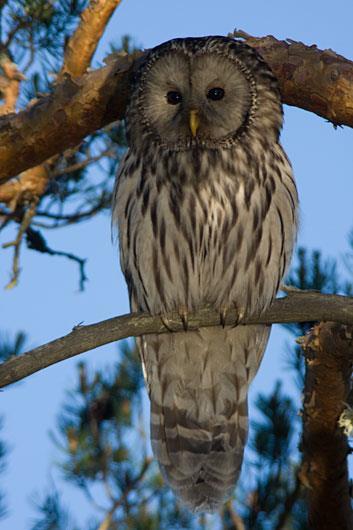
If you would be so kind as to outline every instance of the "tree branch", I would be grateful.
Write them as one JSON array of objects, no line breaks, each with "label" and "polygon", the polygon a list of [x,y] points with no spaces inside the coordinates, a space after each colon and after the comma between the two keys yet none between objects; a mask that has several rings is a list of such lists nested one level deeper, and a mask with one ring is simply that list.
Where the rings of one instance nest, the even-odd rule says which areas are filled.
[{"label": "tree branch", "polygon": [[51,95],[40,99],[28,109],[16,114],[10,114],[0,118],[0,183],[5,181],[28,168],[41,163],[52,156],[62,152],[66,149],[74,147],[81,142],[84,137],[111,122],[122,118],[125,110],[129,89],[129,77],[134,56],[128,57],[124,56],[98,70],[90,72],[79,78],[73,80],[70,76],[66,76],[63,82],[57,85]]},{"label": "tree branch", "polygon": [[302,43],[291,40],[280,41],[271,36],[257,38],[249,35],[242,31],[233,34],[244,39],[246,43],[255,48],[270,66],[279,81],[283,102],[313,112],[337,125],[345,125],[353,127],[353,62],[346,59],[332,50],[319,50],[316,45],[308,46]]},{"label": "tree branch", "polygon": [[[134,313],[109,319],[95,324],[75,326],[69,334],[39,347],[20,356],[12,358],[0,365],[0,388],[24,378],[53,364],[106,344],[129,337],[152,333],[163,333],[168,331],[160,317]],[[286,297],[275,300],[271,307],[261,315],[255,315],[247,319],[242,323],[247,324],[263,323],[262,324],[331,320],[348,324],[353,324],[353,298],[336,295],[326,295],[313,291],[290,291]],[[220,325],[220,315],[212,309],[205,308],[188,316],[188,324],[190,331],[203,327]],[[177,313],[167,315],[168,327],[174,331],[183,331],[183,326],[180,317]],[[226,323],[232,325],[236,319],[237,314],[228,312]]]},{"label": "tree branch", "polygon": [[90,64],[99,42],[110,19],[115,10],[121,2],[121,0],[92,0],[81,15],[79,25],[69,40],[65,50],[63,65],[59,78],[61,78],[66,74],[77,77],[85,73]]},{"label": "tree branch", "polygon": [[[16,174],[42,162],[52,156],[78,144],[83,138],[111,122],[123,118],[129,92],[129,80],[135,56],[116,57],[107,66],[74,79],[67,74],[63,81],[54,88],[53,94],[40,100],[29,109],[16,114],[5,116],[0,119],[0,182],[4,182]],[[293,41],[280,41],[271,36],[260,38],[251,37],[240,33],[246,42],[257,49],[269,64],[279,79],[283,102],[314,112],[338,125],[347,125],[353,127],[353,63],[329,50],[322,51],[313,46],[309,47]]]},{"label": "tree branch", "polygon": [[[66,47],[62,66],[57,79],[62,82],[66,76],[76,77],[84,74],[90,65],[94,53],[98,45],[106,26],[116,7],[120,4],[121,0],[91,0],[89,4],[81,15],[79,25],[69,40]],[[33,169],[24,172],[21,176],[19,180],[9,182],[0,187],[0,202],[2,202],[10,204],[10,209],[13,202],[19,203],[24,195],[36,197],[40,197],[44,192],[51,176],[46,166],[32,167],[37,164],[31,164],[29,167]],[[17,96],[19,80],[23,79],[16,70],[8,68],[5,70],[3,63],[2,65],[9,78],[12,71],[17,75],[14,80],[17,80]],[[14,110],[14,105],[7,110]],[[62,151],[58,151],[53,154],[59,154]],[[54,122],[58,119],[57,115],[54,119]],[[18,170],[16,174],[21,172],[23,170]],[[39,162],[45,161],[47,157]]]},{"label": "tree branch", "polygon": [[303,435],[302,446],[304,459],[300,478],[307,489],[309,516],[309,527],[313,530],[351,530],[353,526],[353,516],[349,491],[347,460],[349,449],[347,439],[337,422],[347,400],[350,389],[353,355],[353,328],[331,322],[317,324],[308,336],[304,337],[301,342],[306,358],[307,370],[306,374],[303,419]]}]

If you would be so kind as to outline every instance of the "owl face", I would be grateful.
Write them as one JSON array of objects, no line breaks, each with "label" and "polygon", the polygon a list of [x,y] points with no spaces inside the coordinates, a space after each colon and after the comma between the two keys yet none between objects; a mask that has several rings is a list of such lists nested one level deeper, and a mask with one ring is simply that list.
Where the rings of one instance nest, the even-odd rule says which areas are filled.
[{"label": "owl face", "polygon": [[152,130],[167,144],[195,143],[220,140],[237,131],[247,120],[251,103],[251,96],[248,82],[245,76],[230,59],[213,54],[188,56],[181,53],[163,55],[152,67],[146,79],[144,90],[144,112]]},{"label": "owl face", "polygon": [[[203,37],[199,38],[176,39],[167,42],[151,50],[144,61],[137,74],[130,106],[127,113],[128,131],[134,142],[146,139],[169,149],[187,149],[194,146],[200,146],[208,148],[231,145],[257,120],[258,126],[261,122],[266,128],[266,134],[273,132],[278,135],[282,115],[278,90],[276,81],[267,66],[251,48],[244,43],[223,37]],[[271,97],[264,98],[266,91]]]}]

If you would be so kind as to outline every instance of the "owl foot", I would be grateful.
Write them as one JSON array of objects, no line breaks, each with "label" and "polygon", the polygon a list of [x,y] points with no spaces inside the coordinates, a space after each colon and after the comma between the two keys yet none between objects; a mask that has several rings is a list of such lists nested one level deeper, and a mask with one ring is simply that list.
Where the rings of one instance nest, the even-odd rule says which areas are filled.
[{"label": "owl foot", "polygon": [[[185,306],[181,306],[178,310],[178,313],[182,323],[184,331],[188,331],[188,312]],[[173,333],[179,331],[178,329],[173,329],[172,324],[172,323],[168,318],[168,317],[164,315],[160,315],[160,318],[164,326],[168,331]]]}]

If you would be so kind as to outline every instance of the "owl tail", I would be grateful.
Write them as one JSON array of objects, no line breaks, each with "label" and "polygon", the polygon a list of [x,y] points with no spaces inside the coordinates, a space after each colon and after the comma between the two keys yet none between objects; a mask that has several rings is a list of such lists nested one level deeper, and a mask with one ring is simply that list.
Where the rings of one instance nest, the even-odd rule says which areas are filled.
[{"label": "owl tail", "polygon": [[191,332],[144,336],[142,351],[151,401],[151,439],[153,451],[159,462],[163,475],[178,497],[194,512],[203,511],[212,512],[218,509],[232,493],[240,472],[247,432],[247,396],[248,386],[256,372],[268,338],[269,330],[266,326],[239,326],[233,329],[207,328]]}]

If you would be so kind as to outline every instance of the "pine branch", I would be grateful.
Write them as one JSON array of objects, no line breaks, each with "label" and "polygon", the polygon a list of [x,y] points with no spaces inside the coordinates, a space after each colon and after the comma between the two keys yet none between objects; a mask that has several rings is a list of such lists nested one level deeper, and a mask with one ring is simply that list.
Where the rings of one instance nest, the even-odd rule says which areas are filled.
[{"label": "pine branch", "polygon": [[307,369],[305,384],[305,394],[303,412],[303,438],[302,442],[303,462],[300,478],[307,490],[309,525],[311,530],[351,530],[353,526],[353,515],[349,489],[347,459],[349,451],[347,438],[338,424],[338,420],[347,403],[352,371],[353,351],[352,326],[345,326],[331,322],[317,324],[308,336],[301,340],[306,359]]},{"label": "pine branch", "polygon": [[[78,144],[83,138],[111,122],[123,118],[129,92],[129,81],[135,56],[113,58],[107,66],[74,79],[67,75],[62,83],[58,84],[51,95],[41,99],[28,110],[2,117],[0,121],[0,183],[5,181],[28,168],[41,163],[50,157]],[[237,32],[236,36],[242,36],[248,44],[255,47],[263,56],[279,79],[283,102],[313,112],[337,125],[345,125],[353,127],[353,62],[329,50],[320,50],[314,46],[309,46],[293,41],[280,41],[271,36],[256,38]]]},{"label": "pine branch", "polygon": [[79,25],[67,44],[65,51],[63,66],[59,78],[63,78],[65,74],[75,77],[82,75],[90,65],[94,54],[105,29],[109,21],[115,10],[121,2],[121,0],[91,0],[89,4],[81,15]]},{"label": "pine branch", "polygon": [[[0,365],[0,388],[24,378],[51,365],[102,345],[133,336],[151,333],[163,333],[172,331],[183,331],[183,323],[177,313],[164,316],[163,321],[160,316],[154,316],[136,313],[113,318],[97,323],[85,326],[81,325],[75,326],[69,334],[39,347],[27,353],[7,361]],[[264,324],[330,320],[353,325],[353,298],[336,295],[326,295],[313,291],[289,290],[287,297],[275,300],[271,307],[261,315],[255,315],[245,320],[242,324],[251,324],[260,323]],[[188,316],[188,330],[193,330],[203,327],[220,325],[220,315],[212,309],[206,308]],[[237,314],[229,312],[226,319],[226,324],[231,325],[236,321]]]},{"label": "pine branch", "polygon": [[[116,7],[120,4],[121,0],[92,0],[81,14],[79,25],[68,41],[65,51],[62,66],[57,79],[61,81],[67,76],[76,77],[83,75],[91,63],[92,58],[104,31]],[[48,161],[45,166],[33,167],[32,163],[29,167],[32,169],[23,173],[19,180],[10,182],[0,187],[0,202],[8,203],[13,210],[14,202],[19,203],[24,198],[30,196],[39,197],[45,192],[50,175],[46,165],[53,161]],[[16,102],[18,94],[18,90],[19,82],[25,77],[15,69],[15,66],[10,63],[12,68],[8,67],[5,71],[9,77],[13,72],[17,75],[13,76],[16,82]],[[14,103],[10,109],[14,112]],[[53,117],[55,121],[58,118]]]},{"label": "pine branch", "polygon": [[88,73],[79,78],[72,79],[68,74],[63,81],[54,87],[53,93],[46,97],[41,98],[28,109],[21,112],[0,117],[0,183],[4,182],[28,168],[40,164],[49,158],[70,148],[77,146],[83,138],[111,122],[123,117],[127,101],[129,89],[129,76],[131,72],[131,66],[135,56],[129,56],[119,57],[113,62],[102,68]]},{"label": "pine branch", "polygon": [[329,49],[323,50],[318,49],[316,45],[309,46],[291,39],[280,41],[271,36],[261,37],[253,37],[240,30],[239,32],[235,31],[234,36],[243,38],[247,44],[255,48],[270,66],[279,81],[284,103],[310,111],[330,121],[335,125],[342,125],[353,126],[353,63]]}]

